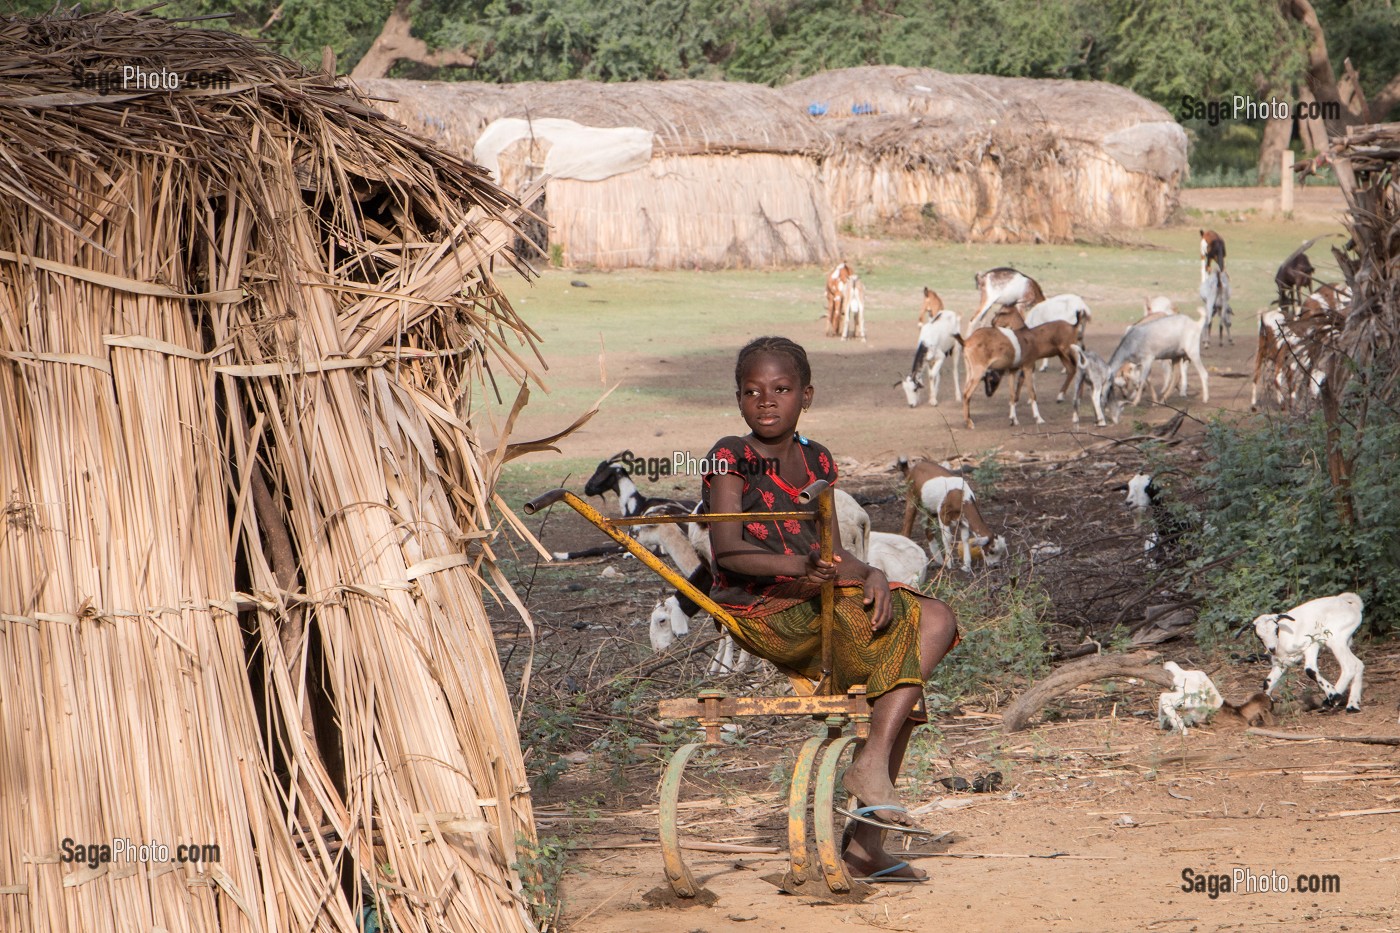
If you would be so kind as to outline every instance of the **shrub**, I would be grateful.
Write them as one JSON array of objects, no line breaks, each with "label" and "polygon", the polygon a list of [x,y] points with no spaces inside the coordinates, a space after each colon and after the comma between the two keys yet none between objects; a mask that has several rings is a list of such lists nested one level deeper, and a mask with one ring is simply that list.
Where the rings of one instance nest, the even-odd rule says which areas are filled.
[{"label": "shrub", "polygon": [[1344,430],[1343,443],[1357,454],[1350,483],[1357,519],[1354,527],[1346,527],[1339,514],[1326,463],[1324,427],[1320,416],[1277,422],[1249,431],[1216,422],[1208,429],[1206,449],[1210,458],[1195,483],[1204,498],[1196,521],[1194,570],[1205,600],[1198,624],[1198,637],[1204,644],[1218,643],[1260,613],[1283,610],[1304,601],[1349,590],[1357,592],[1366,603],[1366,624],[1376,635],[1395,631],[1400,617],[1400,547],[1395,530],[1400,524],[1400,420],[1379,418],[1374,409],[1364,431]]}]

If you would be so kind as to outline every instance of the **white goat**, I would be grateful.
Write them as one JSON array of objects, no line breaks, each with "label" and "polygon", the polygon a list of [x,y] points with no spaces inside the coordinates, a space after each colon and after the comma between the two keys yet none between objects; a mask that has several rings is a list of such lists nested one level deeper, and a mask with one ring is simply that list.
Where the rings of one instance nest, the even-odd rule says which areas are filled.
[{"label": "white goat", "polygon": [[866,563],[882,571],[890,583],[903,583],[917,588],[924,582],[929,559],[923,549],[911,539],[897,534],[872,531]]},{"label": "white goat", "polygon": [[1223,698],[1207,674],[1198,670],[1183,670],[1177,663],[1169,661],[1162,666],[1173,679],[1173,690],[1159,695],[1159,727],[1184,734],[1188,733],[1188,727],[1207,721],[1223,705]]},{"label": "white goat", "polygon": [[[1343,689],[1351,688],[1346,703],[1347,712],[1358,712],[1363,680],[1364,664],[1350,650],[1350,639],[1362,623],[1363,603],[1358,594],[1348,592],[1312,600],[1285,612],[1260,615],[1253,622],[1254,630],[1268,651],[1272,661],[1272,668],[1263,688],[1270,695],[1287,668],[1303,661],[1305,673],[1324,690],[1327,706],[1339,705]],[[1323,646],[1327,647],[1338,661],[1341,671],[1335,687],[1323,677],[1318,666],[1318,655]]]},{"label": "white goat", "polygon": [[[1026,327],[1035,327],[1050,321],[1059,320],[1070,324],[1075,328],[1079,345],[1083,346],[1085,330],[1091,318],[1091,313],[1082,297],[1074,294],[1060,294],[1047,299],[1035,305],[1025,316]],[[1048,367],[1050,358],[1044,358],[1037,365],[1036,372],[1044,372]]]},{"label": "white goat", "polygon": [[[1123,337],[1108,363],[1118,389],[1125,394],[1133,392],[1132,404],[1139,404],[1154,360],[1187,360],[1195,366],[1202,384],[1202,402],[1209,401],[1208,376],[1200,356],[1201,334],[1206,321],[1206,310],[1202,306],[1199,319],[1194,320],[1184,315],[1171,315],[1134,325]],[[1184,361],[1181,371],[1181,395],[1187,394],[1186,366]]]},{"label": "white goat", "polygon": [[844,292],[843,297],[846,307],[842,330],[841,339],[845,340],[857,335],[862,341],[866,341],[865,320],[865,289],[859,275],[853,274],[850,279],[841,286]]},{"label": "white goat", "polygon": [[918,406],[918,392],[927,385],[929,392],[929,405],[937,406],[941,379],[941,371],[948,358],[952,358],[953,375],[952,379],[956,401],[962,401],[959,367],[962,346],[953,338],[961,331],[961,318],[956,311],[945,309],[938,312],[929,323],[921,325],[915,353],[910,373],[902,378],[900,385],[911,408]]}]

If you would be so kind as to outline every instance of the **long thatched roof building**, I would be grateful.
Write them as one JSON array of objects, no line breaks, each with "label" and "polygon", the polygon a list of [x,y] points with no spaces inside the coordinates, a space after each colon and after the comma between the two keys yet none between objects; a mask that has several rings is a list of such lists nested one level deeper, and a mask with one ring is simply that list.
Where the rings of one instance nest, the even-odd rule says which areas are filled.
[{"label": "long thatched roof building", "polygon": [[1120,87],[1101,83],[951,75],[927,69],[868,67],[823,73],[778,89],[729,82],[452,84],[384,80],[365,82],[387,112],[428,136],[491,167],[505,188],[521,195],[546,178],[538,210],[553,226],[547,235],[556,259],[568,265],[669,268],[778,265],[829,261],[836,256],[835,228],[929,234],[979,241],[1057,241],[1164,222],[1171,215],[1186,167],[1186,135],[1165,110]]},{"label": "long thatched roof building", "polygon": [[839,223],[867,229],[929,229],[957,239],[999,242],[1060,241],[1115,229],[1160,225],[1175,211],[1178,187],[1187,170],[1186,136],[1166,110],[1123,88],[1106,83],[947,74],[936,70],[873,66],[822,73],[779,89],[793,109],[807,112],[835,138],[821,169],[824,185]]},{"label": "long thatched roof building", "polygon": [[517,206],[471,165],[402,130],[330,76],[308,71],[230,33],[183,29],[146,14],[109,13],[0,20],[0,756],[0,930],[57,933],[100,930],[231,931],[502,931],[534,929],[518,865],[534,829],[516,727],[480,596],[483,578],[505,586],[490,552],[492,485],[508,448],[479,446],[473,397],[483,371],[524,381],[529,331],[500,296],[486,265],[511,238]]},{"label": "long thatched roof building", "polygon": [[[828,138],[802,114],[788,111],[776,91],[759,85],[699,81],[600,83],[578,81],[500,85],[374,80],[363,84],[389,114],[446,146],[497,168],[502,186],[522,196],[546,175],[542,205],[533,206],[550,221],[549,243],[563,264],[598,267],[702,268],[757,267],[825,262],[837,253],[835,225],[820,186],[817,159]],[[636,145],[625,143],[629,130]]]}]

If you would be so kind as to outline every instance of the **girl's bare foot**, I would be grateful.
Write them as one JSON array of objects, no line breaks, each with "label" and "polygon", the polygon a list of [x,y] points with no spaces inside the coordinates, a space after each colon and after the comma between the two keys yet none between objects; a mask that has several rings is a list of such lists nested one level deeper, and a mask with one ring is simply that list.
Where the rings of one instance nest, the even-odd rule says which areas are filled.
[{"label": "girl's bare foot", "polygon": [[865,807],[875,806],[880,808],[869,813],[875,820],[894,825],[917,827],[917,823],[911,818],[900,803],[897,791],[889,779],[887,766],[881,765],[866,766],[865,759],[871,756],[860,755],[846,770],[841,783],[847,792],[858,798]]},{"label": "girl's bare foot", "polygon": [[[864,834],[853,834],[843,853],[843,859],[850,874],[856,878],[870,878],[878,875],[878,879],[918,881],[926,881],[929,877],[927,872],[904,863],[895,856],[887,852],[879,843],[879,830],[875,830],[875,842],[861,839]],[[888,871],[895,866],[901,866],[897,870]]]}]

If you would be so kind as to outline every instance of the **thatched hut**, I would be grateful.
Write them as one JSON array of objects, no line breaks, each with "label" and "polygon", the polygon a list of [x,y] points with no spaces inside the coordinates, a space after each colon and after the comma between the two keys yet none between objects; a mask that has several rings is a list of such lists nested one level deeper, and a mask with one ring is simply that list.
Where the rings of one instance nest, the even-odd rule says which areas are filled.
[{"label": "thatched hut", "polygon": [[[405,132],[347,89],[230,33],[182,29],[147,14],[109,13],[0,20],[0,591],[0,931],[315,931],[392,930],[528,930],[534,926],[516,869],[534,829],[517,733],[481,598],[482,578],[505,584],[491,559],[489,503],[502,448],[478,445],[471,397],[486,365],[501,379],[527,377],[514,349],[527,334],[483,266],[510,239],[513,204],[474,167]],[[121,85],[126,67],[165,83],[156,90]]]},{"label": "thatched hut", "polygon": [[363,84],[389,114],[454,150],[497,166],[502,185],[520,196],[546,175],[542,204],[531,206],[549,221],[548,244],[553,256],[569,266],[675,268],[763,267],[827,262],[837,255],[835,228],[826,200],[821,196],[816,157],[828,143],[826,134],[802,114],[788,110],[776,92],[760,85],[693,81],[604,84],[580,81],[500,85],[373,80]]},{"label": "thatched hut", "polygon": [[988,241],[1059,241],[1118,228],[1160,225],[1172,212],[1187,165],[1186,136],[1166,110],[1121,87],[1103,83],[947,74],[929,69],[872,66],[823,73],[779,88],[793,110],[807,113],[835,139],[822,167],[823,182],[839,223],[862,229],[935,231],[955,238]]}]

